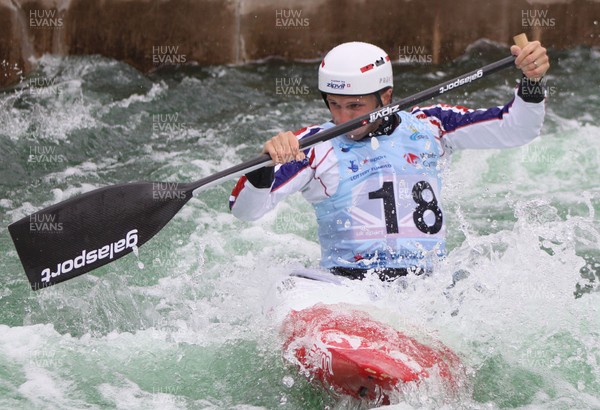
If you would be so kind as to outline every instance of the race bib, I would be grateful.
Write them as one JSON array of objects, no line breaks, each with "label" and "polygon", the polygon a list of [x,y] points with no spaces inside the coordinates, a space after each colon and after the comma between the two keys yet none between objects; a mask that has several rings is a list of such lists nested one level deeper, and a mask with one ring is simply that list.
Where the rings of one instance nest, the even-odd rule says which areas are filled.
[{"label": "race bib", "polygon": [[437,179],[425,176],[412,174],[399,176],[393,174],[375,175],[358,184],[352,191],[352,203],[346,213],[347,219],[337,223],[343,223],[348,239],[360,240],[386,237],[434,238],[443,237],[445,225],[443,213],[438,202],[439,190]]}]

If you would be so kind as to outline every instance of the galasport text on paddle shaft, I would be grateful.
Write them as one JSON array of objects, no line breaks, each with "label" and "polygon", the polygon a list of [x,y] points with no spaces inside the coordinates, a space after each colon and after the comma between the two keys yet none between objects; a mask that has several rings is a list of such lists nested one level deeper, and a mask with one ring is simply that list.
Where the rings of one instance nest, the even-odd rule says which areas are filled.
[{"label": "galasport text on paddle shaft", "polygon": [[[195,190],[209,187],[264,166],[272,161],[266,153],[255,158],[191,183],[165,183],[139,182],[119,184],[97,189],[69,199],[29,215],[12,224],[8,228],[18,254],[32,288],[36,290],[65,281],[111,262],[135,250],[158,233],[191,198]],[[323,131],[300,141],[300,149],[306,149],[429,99],[478,80],[500,70],[513,66],[515,57],[510,56],[383,107],[365,115]],[[523,33],[515,37],[515,42],[521,47],[527,44],[527,39]]]}]

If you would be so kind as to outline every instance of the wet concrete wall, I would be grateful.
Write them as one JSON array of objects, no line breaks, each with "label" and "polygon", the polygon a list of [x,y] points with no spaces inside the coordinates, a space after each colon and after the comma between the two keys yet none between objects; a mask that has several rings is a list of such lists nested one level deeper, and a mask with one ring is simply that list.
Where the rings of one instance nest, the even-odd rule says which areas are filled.
[{"label": "wet concrete wall", "polygon": [[392,59],[437,63],[448,61],[464,53],[466,46],[481,38],[509,44],[514,33],[526,32],[530,38],[540,40],[548,47],[558,49],[579,45],[600,46],[600,0],[529,1],[521,0],[311,0],[0,0],[0,86],[13,83],[35,67],[35,60],[45,53],[62,55],[97,54],[122,60],[145,72],[157,69],[165,65],[245,63],[275,56],[296,60],[319,60],[325,52],[338,43],[355,40],[372,42],[387,50]]}]

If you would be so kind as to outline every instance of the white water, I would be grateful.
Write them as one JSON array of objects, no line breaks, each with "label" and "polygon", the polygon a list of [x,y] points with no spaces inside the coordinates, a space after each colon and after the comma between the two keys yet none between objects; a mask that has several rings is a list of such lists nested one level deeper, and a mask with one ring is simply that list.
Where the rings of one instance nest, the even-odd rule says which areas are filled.
[{"label": "white water", "polygon": [[[220,408],[344,408],[357,403],[337,402],[310,386],[293,370],[285,367],[278,352],[277,333],[261,310],[272,284],[297,266],[317,266],[319,255],[314,217],[309,205],[296,195],[256,224],[237,221],[226,208],[232,182],[201,193],[155,238],[139,250],[139,258],[132,255],[98,271],[37,293],[31,292],[5,228],[1,229],[0,334],[0,408]],[[596,282],[589,282],[584,276],[599,278],[600,147],[594,93],[577,83],[548,102],[548,115],[541,139],[526,147],[504,151],[465,152],[455,157],[444,182],[450,253],[434,276],[411,278],[391,286],[368,280],[363,286],[378,299],[373,314],[401,329],[428,334],[453,348],[471,368],[472,395],[459,404],[464,408],[579,409],[600,408],[599,299]],[[318,121],[326,114],[317,97],[274,96],[272,77],[293,69],[288,66],[204,69],[179,81],[175,75],[149,80],[125,66],[98,58],[81,58],[65,63],[50,59],[44,73],[59,76],[53,88],[65,84],[57,99],[48,94],[0,96],[3,124],[0,136],[3,184],[0,191],[3,225],[59,200],[107,184],[136,179],[182,181],[200,178],[255,155],[265,134]],[[427,408],[443,406],[444,398],[425,388],[408,392],[399,408]],[[69,162],[34,165],[26,161],[30,146],[53,145]],[[152,113],[174,110],[186,125],[184,132],[161,132],[153,129]],[[501,85],[478,95],[457,96],[480,106],[494,96],[494,104],[503,103],[511,88]],[[582,50],[573,50],[562,59],[586,59]],[[455,271],[471,273],[451,287]],[[572,69],[566,63],[555,70],[567,77]],[[576,299],[577,283],[591,290]],[[239,92],[249,97],[233,107]],[[309,79],[313,67],[300,67],[303,71]],[[578,98],[558,98],[572,92]],[[595,72],[585,74],[593,84]]]}]

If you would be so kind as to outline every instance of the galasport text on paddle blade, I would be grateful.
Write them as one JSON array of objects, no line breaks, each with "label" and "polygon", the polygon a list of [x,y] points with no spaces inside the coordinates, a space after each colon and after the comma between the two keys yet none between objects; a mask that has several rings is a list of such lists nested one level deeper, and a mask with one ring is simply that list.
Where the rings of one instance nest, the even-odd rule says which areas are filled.
[{"label": "galasport text on paddle blade", "polygon": [[[56,204],[21,219],[8,227],[11,236],[32,288],[36,290],[62,282],[90,271],[125,256],[149,240],[164,227],[193,195],[194,190],[207,188],[264,166],[272,161],[266,153],[252,159],[188,184],[139,182],[109,186],[91,191]],[[430,88],[342,124],[333,127],[301,140],[300,147],[305,149],[351,131],[364,125],[444,93],[449,83],[455,89],[503,69],[514,66],[514,57],[510,56]]]},{"label": "galasport text on paddle blade", "polygon": [[179,210],[192,196],[192,192],[187,185],[172,183],[158,183],[138,182],[104,187],[75,197],[37,212],[12,224],[8,228],[32,288],[36,290],[62,282],[95,269],[128,254],[154,236]]}]

